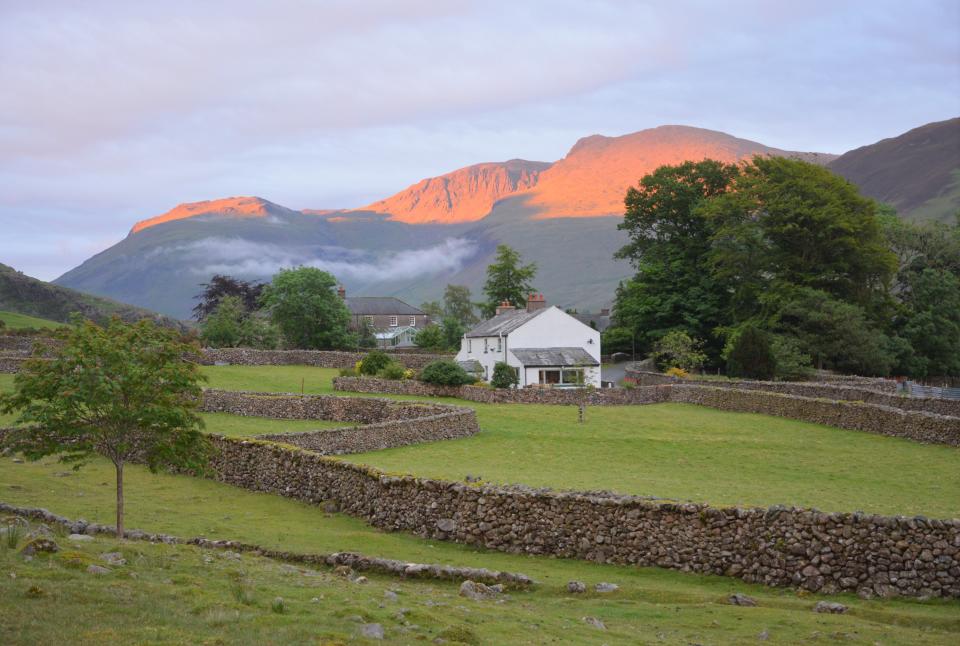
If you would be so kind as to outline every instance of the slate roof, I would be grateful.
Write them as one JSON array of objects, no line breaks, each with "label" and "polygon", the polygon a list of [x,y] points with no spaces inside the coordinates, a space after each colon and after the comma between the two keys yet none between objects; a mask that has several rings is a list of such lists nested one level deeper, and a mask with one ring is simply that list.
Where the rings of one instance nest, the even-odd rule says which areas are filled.
[{"label": "slate roof", "polygon": [[470,359],[465,361],[457,361],[457,364],[462,368],[469,374],[483,374],[483,366],[478,360],[474,359]]},{"label": "slate roof", "polygon": [[500,335],[506,335],[550,308],[543,308],[529,312],[525,309],[513,310],[505,312],[478,324],[464,335],[469,338],[497,336]]},{"label": "slate roof", "polygon": [[352,315],[425,315],[423,311],[399,299],[392,297],[345,297],[345,304]]},{"label": "slate roof", "polygon": [[596,366],[600,363],[582,348],[578,347],[555,347],[551,348],[515,348],[509,349],[519,361],[526,367],[581,366]]}]

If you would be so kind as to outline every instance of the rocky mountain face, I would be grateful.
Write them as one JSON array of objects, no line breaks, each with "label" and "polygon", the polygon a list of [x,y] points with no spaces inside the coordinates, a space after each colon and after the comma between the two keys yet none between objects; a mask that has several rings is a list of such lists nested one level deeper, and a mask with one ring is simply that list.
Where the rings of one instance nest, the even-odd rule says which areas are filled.
[{"label": "rocky mountain face", "polygon": [[823,163],[836,157],[822,153],[801,153],[781,150],[719,132],[684,126],[662,126],[618,137],[595,135],[580,139],[564,158],[542,173],[536,185],[530,189],[527,204],[538,211],[538,217],[586,217],[622,214],[624,196],[628,187],[635,185],[640,178],[661,166],[710,159],[731,163],[741,161],[757,155],[798,157]]},{"label": "rocky mountain face", "polygon": [[475,164],[438,177],[425,179],[390,197],[357,210],[388,215],[391,220],[415,224],[472,222],[487,216],[496,200],[528,189],[536,185],[540,174],[551,167],[550,163],[514,159],[506,162]]},{"label": "rocky mountain face", "polygon": [[[137,223],[127,238],[58,278],[58,284],[122,300],[176,316],[187,317],[201,285],[217,272],[266,281],[280,268],[303,264],[331,271],[353,295],[397,296],[415,304],[439,297],[447,283],[470,285],[478,299],[486,270],[498,243],[507,243],[539,267],[535,287],[557,306],[594,310],[609,304],[618,283],[633,274],[630,266],[612,256],[627,240],[619,228],[626,189],[660,165],[707,159],[735,162],[757,155],[785,155],[831,166],[880,199],[907,199],[900,204],[943,207],[945,178],[955,167],[955,120],[920,137],[906,133],[913,145],[887,145],[888,140],[834,159],[830,154],[784,151],[719,132],[682,126],[664,126],[618,137],[595,135],[579,140],[564,158],[552,164],[521,160],[473,165],[439,177],[425,179],[392,196],[356,210],[292,210],[257,197],[238,197],[181,205],[164,214]],[[924,165],[940,159],[935,181],[925,182]],[[887,171],[891,163],[900,170]]]},{"label": "rocky mountain face", "polygon": [[947,221],[960,211],[960,117],[949,120],[927,124],[898,136],[850,151],[831,162],[828,167],[858,186],[863,194],[894,206],[902,216],[912,219]]}]

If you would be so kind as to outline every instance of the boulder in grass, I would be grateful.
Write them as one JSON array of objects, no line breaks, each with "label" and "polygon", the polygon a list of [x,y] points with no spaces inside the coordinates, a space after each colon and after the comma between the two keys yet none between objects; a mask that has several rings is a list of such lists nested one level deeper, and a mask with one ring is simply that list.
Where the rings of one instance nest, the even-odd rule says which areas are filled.
[{"label": "boulder in grass", "polygon": [[729,603],[733,605],[748,607],[754,607],[758,605],[755,599],[747,595],[740,593],[733,593],[728,599]]}]

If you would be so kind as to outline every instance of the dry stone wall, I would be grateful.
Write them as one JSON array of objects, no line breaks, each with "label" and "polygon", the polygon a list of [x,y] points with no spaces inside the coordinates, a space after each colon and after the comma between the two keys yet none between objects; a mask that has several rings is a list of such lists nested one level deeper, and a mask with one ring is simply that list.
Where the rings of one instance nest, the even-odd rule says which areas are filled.
[{"label": "dry stone wall", "polygon": [[[334,351],[296,350],[261,350],[242,348],[204,348],[198,361],[206,365],[224,364],[235,365],[303,365],[328,368],[353,368],[358,361],[363,359],[366,353]],[[450,359],[450,355],[403,353],[390,354],[396,361],[408,368],[418,370],[435,360]]]},{"label": "dry stone wall", "polygon": [[[589,405],[636,405],[667,402],[689,403],[730,411],[767,414],[809,422],[909,439],[921,442],[960,446],[960,417],[897,408],[871,403],[799,396],[791,394],[718,387],[683,383],[673,383],[659,386],[646,386],[629,389],[598,389],[586,395]],[[584,395],[576,390],[552,389],[494,389],[473,386],[455,387],[440,387],[412,380],[392,380],[344,377],[334,379],[334,389],[340,391],[435,396],[448,396],[485,403],[578,404]]]},{"label": "dry stone wall", "polygon": [[265,435],[260,438],[293,445],[325,454],[353,453],[469,436],[480,431],[473,409],[446,405],[396,401],[384,399],[329,396],[325,395],[297,395],[206,390],[201,408],[205,412],[217,412],[278,419],[325,420],[359,423],[363,426],[338,429],[329,429],[297,433]]},{"label": "dry stone wall", "polygon": [[585,559],[603,563],[632,564],[730,576],[765,585],[794,586],[821,592],[854,591],[866,596],[927,596],[960,597],[960,521],[889,517],[776,507],[767,509],[716,509],[704,505],[659,503],[638,497],[599,493],[568,493],[517,487],[483,486],[386,475],[377,470],[291,447],[218,437],[214,440],[219,450],[212,466],[217,480],[248,489],[273,493],[313,503],[336,500],[342,510],[385,530],[409,531],[427,538],[449,540],[509,552]]}]

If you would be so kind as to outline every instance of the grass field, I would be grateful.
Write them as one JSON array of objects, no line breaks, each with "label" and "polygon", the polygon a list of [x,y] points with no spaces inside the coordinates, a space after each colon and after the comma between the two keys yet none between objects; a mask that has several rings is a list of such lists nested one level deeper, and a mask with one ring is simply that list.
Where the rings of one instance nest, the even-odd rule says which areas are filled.
[{"label": "grass field", "polygon": [[[574,407],[526,405],[487,405],[448,399],[444,401],[475,407],[483,432],[471,438],[425,444],[349,456],[350,460],[375,466],[388,471],[457,480],[469,474],[497,483],[517,483],[566,489],[606,489],[626,493],[726,505],[766,506],[780,504],[813,507],[828,511],[865,511],[871,513],[960,517],[960,450],[762,415],[726,412],[692,405],[674,404],[622,407],[589,407],[586,424],[579,425]],[[225,367],[205,367],[211,387],[241,390],[298,391],[303,378],[306,392],[329,393],[335,370],[304,367]]]},{"label": "grass field", "polygon": [[64,324],[49,320],[11,312],[4,311],[0,311],[0,321],[4,322],[7,328],[12,329],[30,328],[49,329],[60,327]]},{"label": "grass field", "polygon": [[[599,565],[581,561],[505,554],[374,530],[358,520],[270,494],[255,493],[196,478],[149,473],[145,468],[127,467],[128,527],[188,536],[231,538],[302,552],[356,551],[404,560],[477,566],[524,572],[539,582],[533,591],[512,594],[504,604],[477,603],[456,597],[454,584],[389,580],[375,576],[367,587],[341,584],[326,576],[303,578],[281,565],[246,556],[236,565],[215,556],[213,564],[204,563],[198,550],[126,543],[122,548],[132,566],[102,579],[40,560],[30,563],[0,553],[3,573],[13,571],[18,578],[0,577],[0,638],[17,631],[3,643],[51,643],[70,633],[85,643],[198,643],[222,634],[220,643],[301,643],[356,631],[350,614],[384,624],[391,639],[412,643],[418,633],[432,637],[448,626],[468,626],[479,644],[538,643],[744,643],[767,631],[771,643],[814,641],[897,644],[950,644],[960,638],[960,603],[937,601],[864,601],[850,595],[831,596],[852,608],[846,616],[825,616],[810,611],[819,596],[746,584],[733,579],[693,575],[657,569]],[[98,459],[75,473],[53,459],[21,464],[0,457],[0,499],[24,506],[42,506],[69,517],[107,523],[113,519],[113,473],[107,462]],[[397,611],[382,598],[385,587],[401,588],[399,605],[412,608],[410,621],[424,628],[405,637],[390,617]],[[612,596],[572,596],[563,591],[567,581],[577,579],[592,584],[606,580],[622,586]],[[240,575],[255,591],[251,607],[237,602],[231,591]],[[726,596],[737,591],[756,597],[758,608],[728,606]],[[289,613],[275,616],[268,607],[275,595],[289,600]],[[602,632],[581,622],[584,616],[600,617],[609,628]],[[100,537],[90,556],[113,550],[112,543]],[[45,592],[38,599],[28,598],[27,591],[34,584]],[[318,590],[325,597],[320,606],[308,603]],[[137,582],[124,572],[136,571]]]}]

